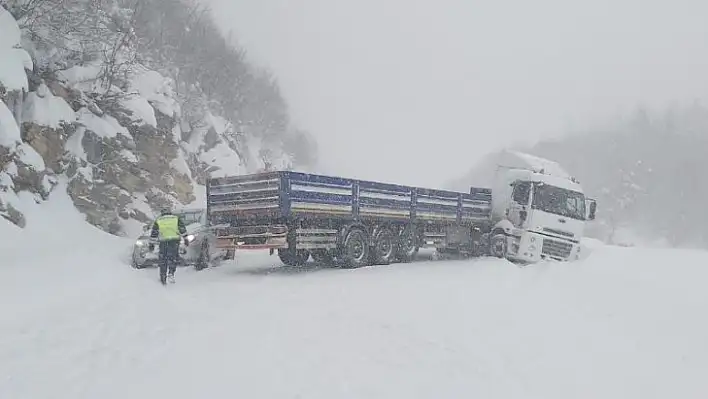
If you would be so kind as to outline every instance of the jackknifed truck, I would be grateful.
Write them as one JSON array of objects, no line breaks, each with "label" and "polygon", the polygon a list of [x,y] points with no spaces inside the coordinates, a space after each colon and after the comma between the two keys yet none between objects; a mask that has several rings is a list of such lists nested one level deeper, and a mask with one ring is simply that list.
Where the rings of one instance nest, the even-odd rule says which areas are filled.
[{"label": "jackknifed truck", "polygon": [[579,257],[585,223],[595,218],[596,202],[586,197],[580,183],[553,162],[519,152],[503,151],[499,157],[492,187],[471,187],[468,193],[290,171],[276,171],[245,175],[209,178],[207,184],[207,218],[216,235],[216,246],[231,252],[250,249],[270,249],[287,266],[302,266],[310,259],[323,264],[355,267],[413,261],[420,248],[434,248],[441,253],[454,253],[465,257],[492,256],[530,264],[543,260],[571,261]]}]

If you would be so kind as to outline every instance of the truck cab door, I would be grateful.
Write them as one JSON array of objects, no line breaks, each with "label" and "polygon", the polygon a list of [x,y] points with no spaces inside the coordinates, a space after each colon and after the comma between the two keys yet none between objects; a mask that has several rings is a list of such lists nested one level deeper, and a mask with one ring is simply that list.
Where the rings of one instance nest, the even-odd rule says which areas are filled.
[{"label": "truck cab door", "polygon": [[531,190],[532,185],[531,182],[519,181],[512,183],[513,190],[512,191],[512,199],[511,199],[508,211],[508,219],[514,226],[520,228],[527,219],[528,215],[528,208],[530,204]]}]

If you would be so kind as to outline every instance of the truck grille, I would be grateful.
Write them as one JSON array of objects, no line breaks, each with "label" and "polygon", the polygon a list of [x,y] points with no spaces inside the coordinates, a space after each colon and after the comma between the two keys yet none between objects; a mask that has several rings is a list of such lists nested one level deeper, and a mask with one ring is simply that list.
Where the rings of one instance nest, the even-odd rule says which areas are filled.
[{"label": "truck grille", "polygon": [[570,256],[573,246],[571,243],[550,239],[543,239],[542,250],[542,254],[547,256],[566,259]]}]

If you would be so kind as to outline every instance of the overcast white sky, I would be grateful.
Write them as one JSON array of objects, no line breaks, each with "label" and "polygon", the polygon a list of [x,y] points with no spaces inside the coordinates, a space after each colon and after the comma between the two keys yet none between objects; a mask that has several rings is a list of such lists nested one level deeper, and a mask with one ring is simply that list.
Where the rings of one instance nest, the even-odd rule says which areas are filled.
[{"label": "overcast white sky", "polygon": [[632,108],[639,103],[657,105],[674,100],[685,101],[708,96],[708,0],[601,0],[585,1],[559,0],[426,0],[203,0],[210,3],[222,28],[234,31],[253,59],[276,72],[297,123],[312,132],[318,139],[322,164],[320,172],[407,184],[436,186],[467,171],[480,155],[518,140],[535,140],[561,133],[567,126]]}]

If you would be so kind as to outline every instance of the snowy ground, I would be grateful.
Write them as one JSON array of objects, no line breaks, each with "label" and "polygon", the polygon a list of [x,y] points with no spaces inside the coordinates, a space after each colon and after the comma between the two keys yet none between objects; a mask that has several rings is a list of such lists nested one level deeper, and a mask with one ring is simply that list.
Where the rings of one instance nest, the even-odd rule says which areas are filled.
[{"label": "snowy ground", "polygon": [[442,261],[349,270],[286,270],[269,254],[241,254],[237,262],[200,272],[179,268],[176,285],[161,287],[156,269],[132,270],[125,260],[131,241],[107,236],[82,221],[60,198],[26,212],[30,219],[48,212],[75,231],[71,234],[56,234],[47,228],[10,233],[12,226],[1,224],[3,259],[0,272],[0,398],[24,399],[135,398],[587,398],[708,398],[708,289],[708,252],[601,247],[583,262],[561,265],[541,264],[521,269],[501,260]]}]

